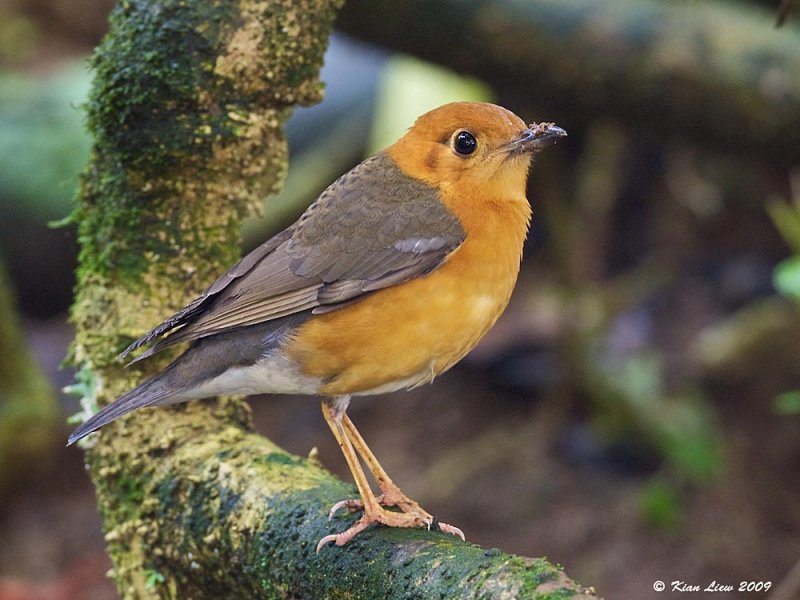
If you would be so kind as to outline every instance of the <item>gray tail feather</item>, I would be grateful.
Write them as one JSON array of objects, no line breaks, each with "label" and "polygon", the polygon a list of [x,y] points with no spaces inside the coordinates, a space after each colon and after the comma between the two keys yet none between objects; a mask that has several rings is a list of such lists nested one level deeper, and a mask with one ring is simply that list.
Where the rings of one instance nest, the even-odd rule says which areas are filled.
[{"label": "gray tail feather", "polygon": [[142,384],[118,398],[95,414],[71,433],[68,439],[67,446],[71,445],[82,438],[114,420],[138,408],[162,404],[171,396],[175,395],[176,391],[169,386],[164,384],[163,379],[168,370],[156,375]]}]

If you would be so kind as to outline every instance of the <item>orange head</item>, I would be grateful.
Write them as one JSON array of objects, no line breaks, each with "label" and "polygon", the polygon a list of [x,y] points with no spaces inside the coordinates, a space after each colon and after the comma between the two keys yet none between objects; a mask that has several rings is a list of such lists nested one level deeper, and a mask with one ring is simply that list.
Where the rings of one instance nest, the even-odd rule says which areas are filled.
[{"label": "orange head", "polygon": [[458,102],[444,105],[419,117],[406,135],[387,150],[406,174],[427,182],[446,192],[449,188],[462,189],[468,188],[499,198],[524,196],[528,170],[533,154],[567,134],[564,130],[551,124],[528,125],[511,111],[493,104],[472,102]]}]

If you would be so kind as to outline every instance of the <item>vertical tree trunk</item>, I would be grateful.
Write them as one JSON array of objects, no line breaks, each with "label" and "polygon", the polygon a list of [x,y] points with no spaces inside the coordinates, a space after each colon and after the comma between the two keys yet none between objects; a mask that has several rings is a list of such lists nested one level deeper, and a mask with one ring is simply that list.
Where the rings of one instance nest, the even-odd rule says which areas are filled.
[{"label": "vertical tree trunk", "polygon": [[[168,357],[153,360],[140,367],[124,369],[114,360],[120,348],[197,294],[238,257],[241,218],[258,212],[263,197],[279,188],[288,161],[283,126],[294,106],[319,102],[323,93],[318,76],[338,0],[203,1],[199,2],[124,0],[112,12],[110,31],[91,60],[96,74],[88,106],[88,126],[95,141],[75,213],[81,245],[77,297],[71,314],[77,329],[73,357],[93,384],[85,399],[106,403],[164,364]],[[147,582],[147,569],[158,563],[168,589],[191,589],[190,581],[174,581],[167,564],[153,509],[160,503],[151,484],[159,479],[159,456],[187,439],[211,436],[225,448],[218,436],[250,430],[248,411],[239,399],[169,410],[145,411],[105,429],[86,454],[105,522],[117,585],[126,597],[146,596],[160,576]]]}]

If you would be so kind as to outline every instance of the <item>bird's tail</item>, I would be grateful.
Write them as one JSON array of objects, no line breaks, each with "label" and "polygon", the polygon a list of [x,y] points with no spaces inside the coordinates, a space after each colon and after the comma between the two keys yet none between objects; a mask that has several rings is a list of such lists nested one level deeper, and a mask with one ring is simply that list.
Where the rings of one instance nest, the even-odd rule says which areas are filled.
[{"label": "bird's tail", "polygon": [[177,401],[175,397],[179,395],[176,389],[167,383],[167,373],[172,369],[168,369],[154,376],[137,387],[123,395],[110,404],[106,406],[73,431],[69,437],[67,445],[71,445],[82,438],[103,426],[136,409],[143,407],[168,404]]}]

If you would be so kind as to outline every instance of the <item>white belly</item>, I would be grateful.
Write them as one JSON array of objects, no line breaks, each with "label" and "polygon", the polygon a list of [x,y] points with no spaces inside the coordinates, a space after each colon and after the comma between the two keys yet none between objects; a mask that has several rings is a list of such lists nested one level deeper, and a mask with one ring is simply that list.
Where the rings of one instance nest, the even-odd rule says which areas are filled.
[{"label": "white belly", "polygon": [[303,375],[295,365],[280,352],[275,352],[251,366],[230,368],[220,375],[186,391],[185,395],[172,401],[204,398],[219,395],[242,394],[246,395],[265,394],[318,394],[321,384],[320,378]]}]

